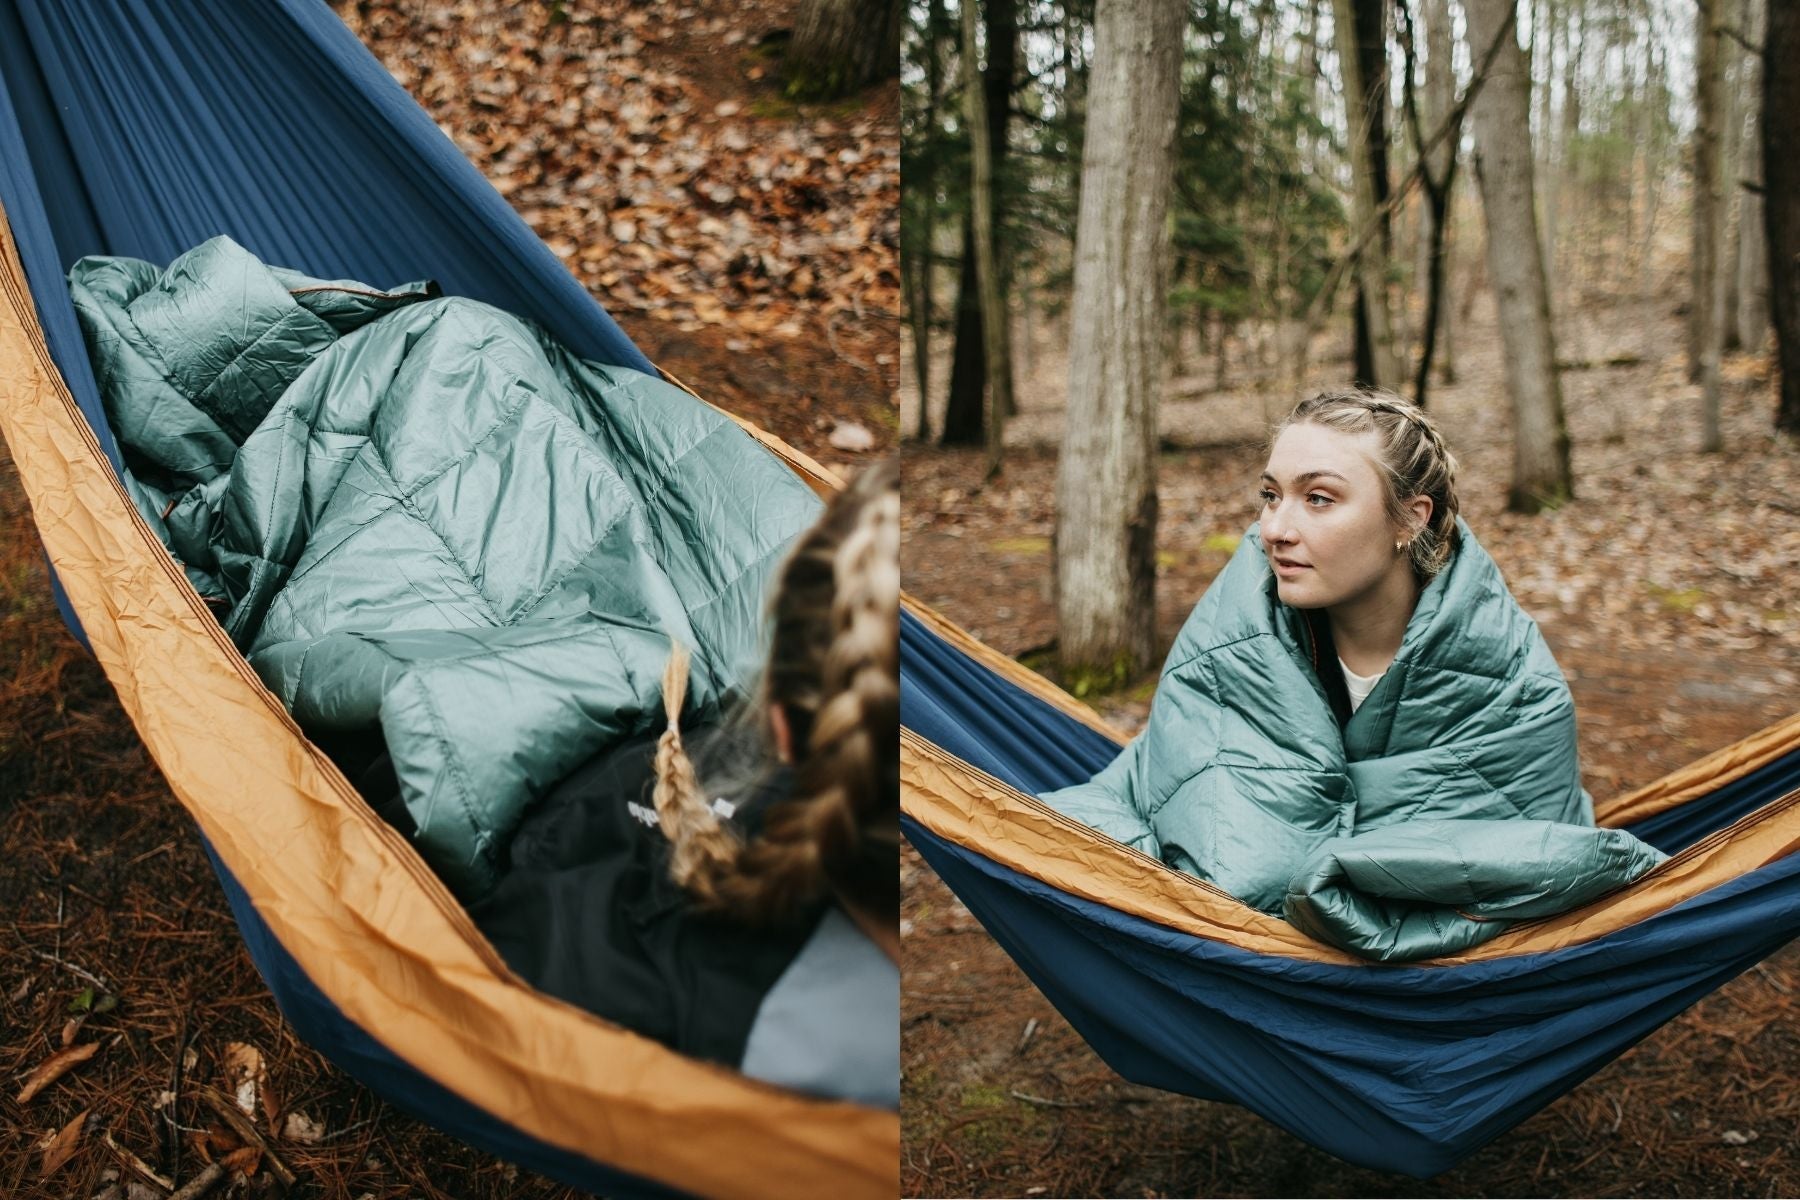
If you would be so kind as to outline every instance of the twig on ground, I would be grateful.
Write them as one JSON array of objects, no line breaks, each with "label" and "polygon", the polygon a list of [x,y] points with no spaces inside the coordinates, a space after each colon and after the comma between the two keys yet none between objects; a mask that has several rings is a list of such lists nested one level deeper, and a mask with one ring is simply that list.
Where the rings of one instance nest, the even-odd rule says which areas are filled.
[{"label": "twig on ground", "polygon": [[109,991],[113,990],[112,985],[102,977],[55,954],[32,947],[16,923],[9,923],[20,943],[36,957],[59,966],[80,978],[96,986]]},{"label": "twig on ground", "polygon": [[[1102,1107],[1104,1102],[1096,1101],[1067,1101],[1041,1097],[1015,1090],[1010,1090],[1009,1095],[1014,1098],[1027,1103],[1043,1107],[1072,1109]],[[1131,1102],[1127,1101],[1110,1101],[1104,1103]]]},{"label": "twig on ground", "polygon": [[242,1111],[231,1101],[212,1088],[202,1086],[197,1093],[201,1100],[232,1129],[234,1133],[248,1144],[254,1145],[262,1152],[264,1164],[276,1177],[284,1189],[295,1186],[297,1176],[268,1141]]},{"label": "twig on ground", "polygon": [[215,1162],[210,1164],[188,1183],[170,1195],[166,1200],[195,1200],[209,1191],[226,1175],[226,1168],[222,1162]]},{"label": "twig on ground", "polygon": [[134,1154],[116,1142],[112,1136],[111,1130],[102,1132],[102,1142],[119,1157],[124,1164],[165,1191],[173,1190],[174,1186],[173,1182],[157,1172]]}]

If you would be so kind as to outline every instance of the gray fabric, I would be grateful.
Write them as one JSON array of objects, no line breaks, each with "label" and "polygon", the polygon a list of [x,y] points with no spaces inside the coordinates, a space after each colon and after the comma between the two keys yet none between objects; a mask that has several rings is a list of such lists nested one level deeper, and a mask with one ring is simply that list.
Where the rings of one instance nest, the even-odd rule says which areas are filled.
[{"label": "gray fabric", "polygon": [[899,1100],[899,968],[835,906],[828,911],[805,946],[764,999],[751,1030],[741,1068],[745,1075],[813,1094],[897,1109]]}]

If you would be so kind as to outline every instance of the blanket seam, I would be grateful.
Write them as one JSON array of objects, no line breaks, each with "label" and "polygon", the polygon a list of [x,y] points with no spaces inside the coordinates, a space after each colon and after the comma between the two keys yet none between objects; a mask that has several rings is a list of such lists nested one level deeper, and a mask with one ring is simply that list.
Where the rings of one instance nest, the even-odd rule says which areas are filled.
[{"label": "blanket seam", "polygon": [[475,816],[470,800],[471,789],[465,774],[462,760],[454,752],[440,713],[431,699],[424,680],[430,669],[425,666],[410,676],[418,695],[418,700],[432,723],[433,729],[445,751],[445,759],[449,764],[458,789],[457,802],[470,831],[475,836],[472,845],[476,856],[485,865],[485,852],[479,844],[480,835],[485,831]]}]

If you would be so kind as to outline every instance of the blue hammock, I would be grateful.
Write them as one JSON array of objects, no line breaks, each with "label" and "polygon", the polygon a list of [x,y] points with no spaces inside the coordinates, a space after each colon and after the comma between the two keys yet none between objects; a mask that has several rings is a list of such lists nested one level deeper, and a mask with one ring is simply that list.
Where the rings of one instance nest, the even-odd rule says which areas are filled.
[{"label": "blue hammock", "polygon": [[[472,297],[530,317],[583,357],[653,373],[655,369],[558,260],[321,0],[197,0],[174,6],[127,0],[0,0],[0,203],[24,272],[43,344],[115,472],[120,462],[69,297],[65,273],[84,254],[126,255],[162,263],[217,234],[227,234],[262,258],[320,277],[387,282],[431,278],[448,293]],[[527,1114],[495,1115],[490,1097],[455,1093],[387,1049],[380,1029],[360,1028],[310,979],[271,930],[246,884],[208,844],[250,953],[283,1011],[312,1045],[396,1106],[474,1145],[582,1188],[609,1194],[672,1196],[678,1189],[533,1135]],[[836,1153],[835,1180],[891,1178],[898,1119],[878,1113],[875,1125],[839,1106],[817,1104],[820,1123],[849,1122],[859,1133]],[[708,1128],[743,1128],[748,1102],[735,1076],[695,1115],[681,1117],[695,1097],[665,1106],[703,1144]],[[748,1178],[734,1190],[779,1194],[780,1181]],[[88,643],[59,583],[57,601],[74,635]],[[885,1166],[867,1151],[885,1140]],[[623,1036],[594,1022],[596,1039]],[[762,1095],[765,1105],[809,1101]],[[807,1153],[799,1139],[776,1153]],[[655,1107],[655,1086],[635,1083]],[[836,1145],[816,1130],[811,1145]]]},{"label": "blue hammock", "polygon": [[[905,832],[921,854],[1101,1057],[1131,1081],[1203,1098],[1235,1102],[1348,1162],[1423,1177],[1444,1171],[1558,1097],[1694,1002],[1800,934],[1800,855],[1786,854],[1603,936],[1542,951],[1496,952],[1436,966],[1383,966],[1246,949],[1232,935],[1200,936],[1109,907],[997,862],[995,826],[1031,803],[1027,796],[1087,779],[1117,754],[1119,744],[1024,685],[1022,673],[977,652],[942,623],[908,611],[902,617],[902,715],[910,758],[928,753],[936,765],[933,788],[949,773],[998,798],[961,838],[930,829],[918,787],[903,792]],[[1787,821],[1786,848],[1800,843],[1791,821],[1800,808],[1800,750],[1790,748],[1708,792],[1626,827],[1669,853],[1729,839],[1740,820]]]}]

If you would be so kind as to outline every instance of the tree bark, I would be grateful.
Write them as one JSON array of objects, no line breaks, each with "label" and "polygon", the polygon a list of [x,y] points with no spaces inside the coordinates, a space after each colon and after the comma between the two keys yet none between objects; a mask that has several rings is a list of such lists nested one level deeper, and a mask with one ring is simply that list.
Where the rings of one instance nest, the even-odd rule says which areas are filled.
[{"label": "tree bark", "polygon": [[[929,0],[923,41],[927,62],[927,93],[922,135],[928,142],[921,173],[915,184],[925,198],[918,260],[910,274],[911,290],[909,310],[912,320],[915,374],[918,397],[916,436],[921,443],[929,438],[930,333],[934,307],[936,208],[935,157],[928,144],[935,137],[942,78],[939,38],[943,27],[943,0]],[[909,277],[903,270],[903,281]]]},{"label": "tree bark", "polygon": [[[1718,251],[1717,264],[1721,300],[1717,315],[1721,352],[1742,348],[1737,319],[1739,305],[1737,264],[1741,231],[1738,220],[1739,208],[1735,201],[1741,169],[1742,118],[1741,93],[1744,57],[1737,43],[1721,35],[1718,40],[1723,63],[1721,74],[1720,166]],[[1717,0],[1716,15],[1720,21],[1736,25],[1740,33],[1744,32],[1742,0]]]},{"label": "tree bark", "polygon": [[[1551,175],[1550,155],[1553,144],[1551,134],[1552,102],[1554,90],[1554,33],[1556,22],[1555,0],[1535,0],[1528,63],[1538,113],[1534,146],[1536,169],[1535,176],[1536,186],[1541,190]],[[1539,232],[1544,241],[1542,250],[1547,272],[1550,259],[1549,242],[1552,230],[1549,221],[1539,222]],[[1541,78],[1541,88],[1535,81]]]},{"label": "tree bark", "polygon": [[[1761,146],[1762,136],[1762,58],[1754,53],[1744,55],[1742,95],[1745,113],[1740,154],[1742,186],[1733,185],[1738,197],[1740,234],[1735,269],[1738,275],[1736,324],[1741,346],[1753,352],[1760,352],[1767,341],[1769,269],[1760,187],[1763,181]],[[1763,0],[1744,0],[1742,25],[1752,45],[1759,45],[1763,38]]]},{"label": "tree bark", "polygon": [[[985,443],[985,386],[991,374],[986,359],[973,217],[965,224],[962,266],[959,279],[958,320],[942,445],[972,445]],[[997,181],[993,196],[991,229],[996,240],[1000,235],[1007,199],[1000,182],[1007,154],[1007,131],[1018,42],[1017,0],[987,0],[985,7],[987,62],[982,74],[984,104],[993,178]],[[1004,259],[1002,255],[1002,290],[1004,294]],[[1006,365],[1006,376],[1011,377],[1010,363]],[[973,6],[978,0],[961,0]]]},{"label": "tree bark", "polygon": [[1121,683],[1152,657],[1155,638],[1156,416],[1166,284],[1167,208],[1171,188],[1186,6],[1161,0],[1097,0],[1072,298],[1066,433],[1058,467],[1056,561],[1059,654],[1066,676],[1076,685]]},{"label": "tree bark", "polygon": [[[1342,74],[1353,182],[1352,225],[1361,229],[1386,202],[1389,193],[1386,152],[1385,0],[1333,0],[1334,23]],[[1357,382],[1389,389],[1398,385],[1400,372],[1395,349],[1393,319],[1386,279],[1386,263],[1392,251],[1392,236],[1384,217],[1380,236],[1367,244],[1358,256],[1356,267]]]},{"label": "tree bark", "polygon": [[984,400],[987,376],[976,256],[974,220],[972,210],[963,220],[962,255],[959,270],[956,316],[956,331],[940,441],[942,445],[979,445],[985,438]]},{"label": "tree bark", "polygon": [[850,94],[876,81],[898,77],[900,40],[904,0],[800,0],[795,18],[794,31],[784,60],[785,92],[792,99],[829,99]]},{"label": "tree bark", "polygon": [[1764,191],[1764,225],[1770,269],[1770,309],[1776,334],[1780,389],[1775,423],[1777,429],[1800,436],[1800,71],[1769,68],[1773,65],[1800,62],[1800,5],[1785,2],[1768,4],[1762,80],[1762,135]]},{"label": "tree bark", "polygon": [[[990,478],[1000,470],[1005,419],[1011,408],[1010,321],[1001,283],[995,245],[993,157],[986,137],[971,138],[971,222],[973,226],[979,286],[984,357],[987,367],[987,404],[985,409],[987,472]],[[963,0],[961,19],[965,110],[969,129],[976,131],[987,129],[986,96],[978,66],[977,23],[973,0]]]},{"label": "tree bark", "polygon": [[1447,240],[1450,201],[1456,178],[1456,138],[1446,138],[1429,150],[1424,143],[1426,126],[1436,127],[1450,116],[1454,100],[1454,82],[1450,46],[1452,38],[1447,0],[1429,0],[1426,9],[1428,54],[1425,114],[1420,114],[1415,91],[1415,33],[1409,10],[1402,8],[1405,60],[1404,96],[1416,150],[1421,156],[1421,182],[1425,192],[1421,224],[1426,296],[1421,351],[1414,378],[1414,400],[1422,409],[1427,405],[1430,372],[1441,336],[1448,327],[1450,306],[1445,301],[1448,251]]},{"label": "tree bark", "polygon": [[[1425,11],[1427,52],[1426,83],[1427,110],[1430,114],[1426,127],[1436,126],[1449,112],[1456,96],[1453,51],[1454,34],[1448,0],[1427,0]],[[1432,232],[1435,265],[1440,293],[1447,291],[1451,274],[1450,217],[1455,191],[1454,167],[1458,147],[1448,142],[1435,153],[1439,161],[1433,165],[1434,177],[1450,179],[1444,195],[1442,213],[1435,215]],[[1444,295],[1439,297],[1439,320],[1432,328],[1435,339],[1440,382],[1448,385],[1456,382],[1453,330],[1453,307]]]},{"label": "tree bark", "polygon": [[1509,509],[1530,513],[1562,502],[1573,494],[1568,439],[1557,373],[1547,283],[1536,222],[1529,115],[1532,80],[1510,23],[1513,0],[1465,0],[1471,57],[1478,62],[1491,46],[1498,46],[1489,78],[1471,106],[1476,172],[1486,223],[1488,269],[1496,297],[1505,356],[1506,377],[1514,415],[1515,451]]},{"label": "tree bark", "polygon": [[1715,451],[1720,448],[1719,407],[1720,310],[1722,303],[1719,266],[1721,94],[1722,90],[1720,38],[1716,31],[1721,0],[1697,0],[1695,11],[1696,33],[1696,124],[1693,146],[1692,258],[1689,333],[1689,378],[1702,386],[1702,451]]},{"label": "tree bark", "polygon": [[1553,118],[1558,44],[1562,48],[1565,64],[1569,55],[1568,16],[1566,7],[1560,7],[1552,0],[1548,7],[1544,46],[1542,108],[1542,123],[1537,133],[1539,140],[1537,157],[1538,171],[1535,181],[1541,204],[1542,238],[1546,273],[1550,281],[1554,315],[1557,286],[1556,254],[1560,181],[1559,148]]}]

